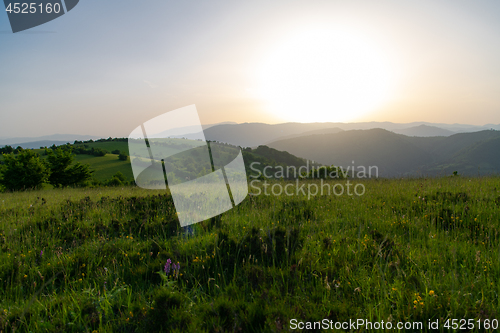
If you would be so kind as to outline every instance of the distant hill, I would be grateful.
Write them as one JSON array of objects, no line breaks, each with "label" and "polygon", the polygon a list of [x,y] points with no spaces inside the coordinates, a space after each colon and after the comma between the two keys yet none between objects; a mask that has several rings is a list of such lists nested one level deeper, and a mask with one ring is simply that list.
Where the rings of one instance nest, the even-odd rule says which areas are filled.
[{"label": "distant hill", "polygon": [[[4,138],[0,138],[0,147],[2,146],[9,145],[17,147],[19,145],[24,148],[32,148],[30,147],[24,147],[23,145],[29,146],[37,142],[43,141],[48,142],[54,142],[48,145],[57,144],[55,145],[63,144],[69,142],[71,143],[77,140],[83,141],[92,139],[93,141],[102,137],[91,135],[65,134],[55,134],[53,135],[49,135],[37,137],[24,137]],[[38,146],[33,148],[38,148],[43,145]]]},{"label": "distant hill", "polygon": [[401,129],[397,129],[393,131],[398,134],[402,134],[408,136],[428,137],[439,136],[449,136],[457,133],[441,128],[433,126],[425,125],[420,125],[418,126]]},{"label": "distant hill", "polygon": [[[222,142],[245,147],[255,147],[276,141],[300,136],[326,133],[330,131],[345,130],[362,130],[379,128],[410,136],[447,136],[456,133],[463,133],[474,132],[492,129],[500,130],[500,124],[488,124],[481,126],[462,124],[449,124],[422,122],[403,123],[381,122],[340,123],[336,122],[314,123],[284,123],[280,124],[248,123],[221,122],[216,124],[206,124],[202,126],[207,140]],[[76,141],[96,140],[107,136],[101,136],[70,134],[56,134],[38,137],[18,137],[12,138],[0,137],[0,147],[7,145],[35,146],[37,141],[49,141],[53,144],[58,144],[62,141],[71,143]],[[198,127],[191,127],[177,128],[168,134],[175,138],[191,138]],[[163,133],[156,133],[160,138]]]},{"label": "distant hill", "polygon": [[41,147],[49,147],[55,144],[57,146],[65,144],[69,142],[70,141],[66,141],[46,140],[43,140],[39,141],[29,142],[21,143],[8,144],[16,149],[19,145],[20,146],[25,149],[38,149]]},{"label": "distant hill", "polygon": [[[330,123],[293,123],[277,124],[273,125],[261,123],[245,123],[241,124],[231,124],[217,125],[204,130],[206,140],[223,142],[243,147],[255,147],[275,140],[281,137],[300,133],[307,131],[322,129],[332,127]],[[190,138],[190,136],[185,136],[186,138]]]},{"label": "distant hill", "polygon": [[[171,129],[157,133],[152,133],[150,134],[159,137],[182,138],[193,138],[193,134],[196,138],[196,131],[201,127],[197,126],[186,126],[188,127],[183,127]],[[220,122],[222,123],[210,124],[206,124],[201,126],[202,130],[204,131],[209,128],[214,126],[221,125],[229,125],[227,124],[234,125],[238,123],[232,122]]]},{"label": "distant hill", "polygon": [[453,154],[447,154],[445,158],[441,159],[437,162],[429,166],[425,171],[431,173],[442,172],[446,174],[450,174],[454,171],[458,171],[462,174],[473,175],[477,175],[500,174],[500,154],[498,153],[500,150],[500,136],[496,137],[493,136],[469,145],[464,147]]},{"label": "distant hill", "polygon": [[[362,130],[379,128],[395,132],[401,131],[402,134],[413,136],[447,136],[454,133],[473,132],[494,129],[500,130],[500,125],[490,125],[482,126],[455,124],[437,124],[422,122],[417,122],[406,124],[402,124],[387,122],[361,122],[359,123],[292,123],[274,124],[254,123],[230,124],[216,125],[204,130],[206,139],[215,141],[228,143],[245,147],[255,147],[275,141],[279,140],[288,139],[298,136],[313,134],[319,134],[322,132],[314,133],[311,132],[326,130],[334,128],[340,129],[345,131],[352,130]],[[195,138],[188,134],[182,136],[188,138]]]},{"label": "distant hill", "polygon": [[337,127],[333,127],[335,128],[327,128],[309,131],[303,132],[298,134],[294,134],[282,137],[280,137],[272,141],[277,141],[282,140],[311,135],[318,134],[323,134],[338,133],[343,131],[345,131]]},{"label": "distant hill", "polygon": [[500,173],[499,159],[500,143],[500,131],[486,131],[455,134],[448,137],[410,137],[380,129],[370,130],[354,130],[331,134],[314,135],[277,141],[269,144],[271,148],[287,151],[297,156],[316,161],[323,164],[341,166],[345,168],[352,165],[357,166],[377,166],[380,176],[387,177],[424,174],[448,174],[454,171],[464,174],[477,174],[478,166],[485,173]]}]

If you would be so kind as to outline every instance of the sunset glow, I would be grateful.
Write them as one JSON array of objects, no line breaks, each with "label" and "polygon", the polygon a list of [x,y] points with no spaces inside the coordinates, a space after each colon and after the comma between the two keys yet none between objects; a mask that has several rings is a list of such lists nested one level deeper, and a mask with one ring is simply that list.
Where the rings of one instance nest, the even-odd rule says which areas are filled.
[{"label": "sunset glow", "polygon": [[323,29],[309,29],[295,34],[275,47],[261,65],[258,75],[259,84],[258,95],[265,100],[269,112],[273,113],[287,121],[312,122],[339,121],[352,121],[380,106],[390,97],[395,81],[395,71],[385,54],[376,45],[354,33]]}]

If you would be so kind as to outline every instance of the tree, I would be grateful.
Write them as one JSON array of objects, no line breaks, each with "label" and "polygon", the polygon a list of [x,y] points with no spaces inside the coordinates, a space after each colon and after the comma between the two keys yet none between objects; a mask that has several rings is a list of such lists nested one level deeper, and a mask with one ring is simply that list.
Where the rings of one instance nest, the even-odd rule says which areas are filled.
[{"label": "tree", "polygon": [[57,188],[80,184],[91,177],[93,171],[91,171],[89,165],[84,165],[79,162],[73,165],[72,165],[74,157],[71,150],[58,148],[54,150],[46,150],[48,163],[51,173],[48,180],[50,184]]},{"label": "tree", "polygon": [[14,151],[13,147],[12,147],[8,145],[7,145],[2,148],[0,148],[0,154],[4,153],[7,154],[12,153]]},{"label": "tree", "polygon": [[19,152],[17,156],[13,154],[4,154],[4,165],[1,171],[0,184],[10,191],[33,189],[39,188],[43,183],[47,181],[50,174],[50,171],[37,153],[30,150],[24,150]]},{"label": "tree", "polygon": [[121,152],[118,157],[119,159],[119,160],[123,161],[127,161],[128,160],[128,156],[125,154],[127,153]]}]

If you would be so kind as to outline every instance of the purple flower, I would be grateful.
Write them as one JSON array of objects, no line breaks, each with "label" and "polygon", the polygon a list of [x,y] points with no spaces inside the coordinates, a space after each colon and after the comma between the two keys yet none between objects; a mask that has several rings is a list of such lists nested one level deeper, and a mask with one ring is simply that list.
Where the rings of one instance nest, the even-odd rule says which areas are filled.
[{"label": "purple flower", "polygon": [[177,278],[179,275],[180,269],[180,265],[179,261],[177,264],[172,264],[172,263],[171,259],[168,259],[164,267],[164,271],[166,275],[169,275],[172,270],[172,276],[174,276]]},{"label": "purple flower", "polygon": [[174,269],[173,276],[174,274],[176,278],[178,277],[180,269],[180,263],[175,264],[173,266],[173,271]]},{"label": "purple flower", "polygon": [[40,255],[41,258],[43,254],[43,250],[41,250]]},{"label": "purple flower", "polygon": [[167,274],[167,276],[170,272],[171,268],[171,259],[168,259],[166,265],[165,263],[164,270],[165,274]]}]

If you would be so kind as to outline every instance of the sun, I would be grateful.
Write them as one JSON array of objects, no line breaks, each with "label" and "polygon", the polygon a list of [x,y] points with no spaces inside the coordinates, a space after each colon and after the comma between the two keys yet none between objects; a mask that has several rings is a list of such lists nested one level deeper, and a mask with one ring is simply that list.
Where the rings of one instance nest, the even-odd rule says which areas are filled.
[{"label": "sun", "polygon": [[388,58],[373,42],[356,34],[324,29],[311,29],[294,34],[275,47],[260,65],[257,74],[259,97],[263,100],[269,112],[284,120],[303,122],[352,121],[381,106],[390,96],[394,86],[394,72]]}]

